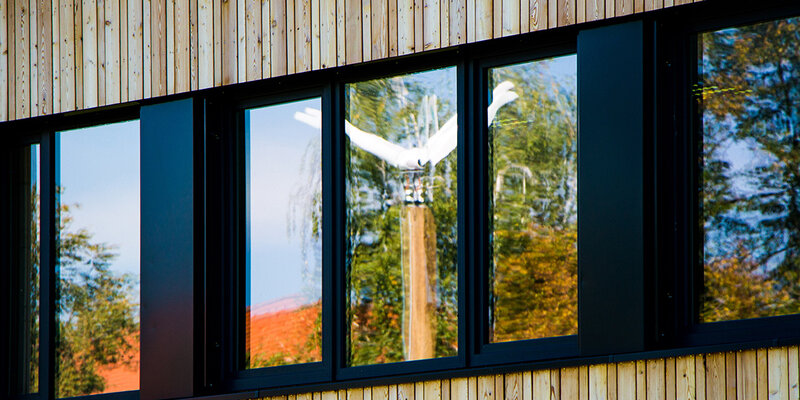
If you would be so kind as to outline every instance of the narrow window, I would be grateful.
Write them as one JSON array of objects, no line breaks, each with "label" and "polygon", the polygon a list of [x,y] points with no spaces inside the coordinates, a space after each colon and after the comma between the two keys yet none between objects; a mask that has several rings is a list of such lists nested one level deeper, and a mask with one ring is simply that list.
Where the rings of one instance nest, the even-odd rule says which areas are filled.
[{"label": "narrow window", "polygon": [[346,181],[346,273],[348,326],[348,365],[354,366],[454,356],[458,353],[457,266],[457,179],[456,68],[445,68],[418,73],[352,83],[345,87],[345,131],[347,136]]},{"label": "narrow window", "polygon": [[577,334],[577,134],[576,55],[555,58],[489,69],[489,104],[488,108],[490,173],[491,181],[489,197],[491,201],[490,224],[491,265],[488,270],[490,291],[489,312],[489,342],[502,342]]},{"label": "narrow window", "polygon": [[322,361],[322,235],[321,130],[320,97],[306,100],[245,110],[245,129],[247,194],[246,285],[243,369],[248,369],[317,362]]},{"label": "narrow window", "polygon": [[12,355],[16,356],[12,369],[15,373],[16,379],[12,384],[12,393],[17,394],[38,393],[39,375],[39,333],[40,277],[39,273],[40,257],[39,246],[40,242],[39,215],[40,179],[39,144],[33,144],[16,151],[13,175],[14,183],[12,190],[14,213],[12,217],[13,233],[12,238],[14,249],[13,254],[12,285],[15,292],[11,299],[13,303],[12,324],[11,322]]},{"label": "narrow window", "polygon": [[139,121],[132,121],[56,133],[58,148],[57,153],[57,249],[56,350],[56,397],[60,398],[139,389],[139,338],[140,214]]},{"label": "narrow window", "polygon": [[699,256],[702,267],[702,287],[698,309],[699,323],[786,315],[800,312],[800,136],[800,42],[796,39],[800,28],[800,18],[791,18],[704,33],[698,36],[698,82],[694,89],[701,131],[698,226],[702,243]]}]

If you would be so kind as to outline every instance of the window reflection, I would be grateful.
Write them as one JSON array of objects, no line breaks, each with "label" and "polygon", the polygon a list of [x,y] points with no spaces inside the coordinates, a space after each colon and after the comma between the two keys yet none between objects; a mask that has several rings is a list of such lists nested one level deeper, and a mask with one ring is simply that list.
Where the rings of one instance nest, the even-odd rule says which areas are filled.
[{"label": "window reflection", "polygon": [[704,267],[704,284],[699,312],[699,322],[709,322],[800,313],[800,137],[800,114],[798,108],[800,97],[800,18],[793,18],[699,34],[699,61],[698,82],[694,89],[702,127],[700,206],[700,228],[703,234],[702,262]]},{"label": "window reflection", "polygon": [[12,220],[14,235],[12,236],[13,244],[18,251],[12,252],[16,268],[11,268],[15,293],[11,298],[15,312],[12,315],[11,334],[12,342],[11,353],[16,357],[12,368],[16,373],[16,382],[12,382],[12,393],[17,394],[38,393],[39,373],[39,311],[40,293],[39,286],[40,244],[39,213],[40,183],[39,144],[34,144],[23,148],[16,152],[13,194],[14,212]]},{"label": "window reflection", "polygon": [[58,206],[57,211],[57,301],[56,306],[57,340],[55,353],[57,369],[55,390],[57,398],[139,389],[139,333],[140,215],[139,121],[131,121],[57,133]]},{"label": "window reflection", "polygon": [[348,315],[349,319],[349,365],[362,365],[453,356],[457,354],[457,155],[455,67],[413,74],[353,83],[346,86],[346,129],[349,155],[346,161]]},{"label": "window reflection", "polygon": [[256,368],[321,361],[321,339],[322,247],[321,159],[320,98],[270,106],[246,111],[246,128],[248,196],[248,221],[245,329],[245,368]]},{"label": "window reflection", "polygon": [[491,248],[489,330],[491,343],[577,334],[577,132],[576,55],[490,69],[489,139],[491,178]]}]

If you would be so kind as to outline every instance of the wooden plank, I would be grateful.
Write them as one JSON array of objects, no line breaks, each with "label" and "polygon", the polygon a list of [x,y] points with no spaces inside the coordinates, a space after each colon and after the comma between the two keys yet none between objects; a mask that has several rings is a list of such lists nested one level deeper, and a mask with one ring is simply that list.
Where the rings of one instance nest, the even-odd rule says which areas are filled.
[{"label": "wooden plank", "polygon": [[649,383],[647,380],[646,366],[647,362],[643,360],[637,360],[636,363],[636,398],[643,400],[647,398],[647,384]]},{"label": "wooden plank", "polygon": [[499,400],[503,400],[505,397],[504,392],[505,394],[505,376],[502,374],[494,375],[495,383],[495,399]]},{"label": "wooden plank", "polygon": [[519,14],[520,33],[525,33],[530,32],[530,21],[529,14],[530,4],[530,0],[519,0]]},{"label": "wooden plank", "polygon": [[247,77],[246,36],[246,26],[245,22],[246,14],[245,4],[246,0],[236,0],[236,68],[237,66],[236,79],[237,82],[245,82]]},{"label": "wooden plank", "polygon": [[420,52],[424,50],[424,25],[423,27],[424,19],[424,15],[423,10],[424,0],[414,0],[414,42],[415,52]]},{"label": "wooden plank", "polygon": [[190,18],[190,25],[189,38],[190,42],[189,46],[190,60],[190,90],[195,90],[199,89],[199,38],[198,34],[199,24],[198,14],[199,0],[189,0],[190,2],[189,14]]},{"label": "wooden plank", "polygon": [[286,58],[287,74],[292,74],[296,72],[296,53],[295,34],[296,36],[295,28],[295,0],[286,0],[285,18],[286,22]]},{"label": "wooden plank", "polygon": [[279,76],[287,74],[287,34],[285,22],[285,8],[286,2],[279,0],[271,0],[270,4],[271,6],[270,12],[271,24],[271,36],[270,40],[271,46],[271,76]]},{"label": "wooden plank", "polygon": [[440,42],[439,40],[440,47],[448,47],[450,43],[450,39],[449,36],[450,32],[449,28],[450,24],[450,5],[448,0],[438,0],[439,13],[440,17],[439,29],[440,33]]},{"label": "wooden plank", "polygon": [[388,2],[385,0],[372,0],[370,9],[371,13],[371,17],[370,19],[372,24],[371,31],[371,57],[374,59],[382,59],[388,57]]},{"label": "wooden plank", "polygon": [[166,66],[167,38],[166,1],[151,0],[151,62],[152,68],[151,79],[152,85],[151,94],[153,97],[167,95],[167,64]]},{"label": "wooden plank", "polygon": [[477,382],[478,378],[476,377],[471,377],[469,378],[468,379],[468,393],[469,395],[468,400],[478,400],[479,398],[478,384]]},{"label": "wooden plank", "polygon": [[467,14],[466,18],[467,24],[466,30],[467,38],[467,42],[471,43],[476,41],[476,31],[477,27],[476,16],[476,0],[465,0],[467,4],[466,6]]},{"label": "wooden plank", "polygon": [[345,0],[336,0],[336,33],[337,37],[336,44],[336,66],[346,65],[346,44],[345,40],[346,28],[346,22],[345,15],[346,11],[345,4]]},{"label": "wooden plank", "polygon": [[[0,3],[0,121],[5,121],[9,120],[9,113],[8,111],[10,102],[8,98],[9,74],[9,62],[8,51],[10,46],[8,46],[9,40],[9,25],[8,21],[9,9],[9,3],[4,1]],[[50,47],[48,42],[48,47]]]},{"label": "wooden plank", "polygon": [[604,0],[586,0],[586,22],[595,21],[604,19],[605,15],[604,6]]},{"label": "wooden plank", "polygon": [[[60,36],[61,40],[60,51],[61,58],[60,63],[61,71],[60,75],[61,91],[61,111],[76,110],[75,95],[75,49],[74,26],[74,0],[61,0],[60,21]],[[21,81],[18,73],[17,83],[18,87]],[[22,55],[18,53],[16,57],[19,59]],[[17,37],[17,43],[23,39]],[[22,101],[18,96],[17,101]]]},{"label": "wooden plank", "polygon": [[654,360],[647,360],[647,400],[665,400],[665,395],[664,390],[666,385],[665,381],[666,377],[666,370],[663,359],[659,358]]},{"label": "wooden plank", "polygon": [[[529,31],[534,31],[543,29],[539,19],[540,17],[539,2],[544,0],[530,0],[529,5],[528,13],[529,21]],[[546,20],[544,26],[546,28]]]},{"label": "wooden plank", "polygon": [[[51,26],[51,37],[44,39],[49,42],[49,48],[51,49],[50,68],[52,80],[48,85],[52,94],[51,101],[53,114],[61,112],[60,87],[60,21],[60,0],[51,0],[50,17],[50,21],[42,21]],[[7,49],[9,60],[7,66],[9,74],[8,91],[8,95],[9,105],[13,103],[13,81],[12,77],[14,68],[13,57],[14,46],[8,46]],[[9,43],[14,43],[13,30],[9,25],[8,34],[8,39]],[[8,118],[13,119],[12,115],[15,111],[8,107]],[[8,23],[10,26],[13,22],[9,20]]]},{"label": "wooden plank", "polygon": [[562,398],[573,400],[579,398],[579,367],[570,367],[560,369],[560,390]]},{"label": "wooden plank", "polygon": [[616,400],[618,398],[617,391],[617,364],[612,362],[612,363],[607,364],[607,387],[608,399]]},{"label": "wooden plank", "polygon": [[393,57],[398,55],[398,0],[388,0],[387,11],[387,39],[388,57]]},{"label": "wooden plank", "polygon": [[398,400],[398,390],[397,385],[389,385],[388,388],[388,400]]},{"label": "wooden plank", "polygon": [[[30,118],[30,87],[31,83],[30,78],[30,31],[29,27],[30,17],[29,0],[15,0],[14,20],[15,40],[14,39],[15,51],[15,100],[15,119]],[[71,23],[68,30],[74,30]],[[70,9],[70,18],[72,14],[72,10]],[[72,37],[73,33],[68,36]]]},{"label": "wooden plank", "polygon": [[414,0],[397,0],[398,8],[398,21],[397,25],[398,33],[398,53],[401,55],[409,54],[413,53],[415,49],[414,32]]},{"label": "wooden plank", "polygon": [[441,47],[440,28],[440,13],[439,0],[423,0],[424,4],[423,11],[423,49],[428,50]]},{"label": "wooden plank", "polygon": [[424,395],[424,383],[422,382],[415,382],[414,387],[414,391],[415,399],[418,400],[422,400]]},{"label": "wooden plank", "polygon": [[709,400],[724,400],[726,397],[726,385],[725,376],[726,370],[724,353],[714,353],[706,355],[706,398]]},{"label": "wooden plank", "polygon": [[756,377],[757,373],[756,364],[756,350],[745,350],[737,353],[736,371],[737,393],[736,400],[742,400],[757,399],[757,386]]},{"label": "wooden plank", "polygon": [[726,399],[735,399],[736,395],[736,352],[726,352],[725,355],[725,363]]},{"label": "wooden plank", "polygon": [[295,5],[295,34],[296,52],[296,72],[303,72],[311,70],[312,60],[312,42],[311,19],[311,0],[296,0]]},{"label": "wooden plank", "polygon": [[321,43],[320,50],[320,68],[327,68],[336,66],[336,10],[334,1],[321,1],[320,6]]},{"label": "wooden plank", "polygon": [[468,397],[468,378],[455,378],[451,380],[450,388],[450,398],[454,400],[466,400]]},{"label": "wooden plank", "polygon": [[493,34],[492,27],[492,0],[475,0],[475,30],[476,28],[475,37],[476,41],[491,39]]},{"label": "wooden plank", "polygon": [[433,380],[424,382],[423,387],[424,387],[423,392],[423,400],[442,400],[441,381],[437,380]]},{"label": "wooden plank", "polygon": [[137,100],[143,98],[143,39],[142,0],[127,0],[129,21],[128,40],[128,96],[129,100]]},{"label": "wooden plank", "polygon": [[466,43],[466,29],[467,25],[466,16],[467,9],[466,8],[466,4],[468,0],[454,0],[450,2],[450,34],[449,32],[450,45],[456,45]]},{"label": "wooden plank", "polygon": [[622,362],[617,365],[617,398],[621,400],[636,400],[636,363],[631,361],[632,362]]},{"label": "wooden plank", "polygon": [[364,400],[363,388],[353,388],[351,389],[347,389],[346,394],[347,392],[346,400]]},{"label": "wooden plank", "polygon": [[[171,94],[175,93],[175,33],[176,29],[175,24],[175,0],[166,0],[166,72],[166,86],[167,94]],[[109,2],[114,0],[105,0]]]},{"label": "wooden plank", "polygon": [[148,98],[152,96],[152,27],[151,4],[151,0],[143,0],[142,9],[142,19],[143,23],[142,38],[143,47],[142,58],[142,84],[143,98]]},{"label": "wooden plank", "polygon": [[451,400],[451,381],[448,379],[443,379],[441,382],[441,399],[444,400]]},{"label": "wooden plank", "polygon": [[493,0],[491,19],[492,19],[492,38],[497,38],[502,37],[502,30],[503,8],[503,0]]},{"label": "wooden plank", "polygon": [[371,393],[372,391],[372,400],[389,400],[389,387],[387,386],[377,386],[372,388]]},{"label": "wooden plank", "polygon": [[575,0],[558,0],[558,26],[565,26],[570,25],[575,23]]},{"label": "wooden plank", "polygon": [[615,12],[616,0],[605,0],[605,5],[604,10],[605,14],[604,18],[612,18],[615,16]]},{"label": "wooden plank", "polygon": [[575,0],[576,2],[576,23],[582,23],[586,21],[586,1],[584,0]]},{"label": "wooden plank", "polygon": [[320,27],[320,0],[311,0],[311,33],[310,31],[311,39],[311,70],[319,70],[321,65],[320,58],[320,40],[321,36]]},{"label": "wooden plank", "polygon": [[542,30],[546,29],[550,26],[549,15],[549,0],[538,0],[538,18],[537,29]]},{"label": "wooden plank", "polygon": [[345,56],[347,64],[357,63],[362,61],[362,47],[361,0],[345,0],[346,18],[345,34],[346,40]]},{"label": "wooden plank", "polygon": [[[7,112],[8,120],[12,120],[16,119],[16,64],[17,66],[16,57],[16,5],[14,1],[6,1],[6,26],[7,38],[8,42],[7,49],[8,58],[7,67],[7,73],[8,77],[7,84]],[[54,26],[56,27],[55,31],[60,32],[57,18],[58,14],[56,13],[56,18]],[[59,35],[55,33],[54,38],[54,44],[57,44]],[[57,53],[54,57],[57,59],[61,56]],[[57,2],[55,6],[57,8],[61,6]],[[60,83],[56,79],[55,84]]]},{"label": "wooden plank", "polygon": [[560,369],[555,368],[550,370],[550,383],[551,387],[550,394],[550,400],[557,400],[561,399],[561,378]]},{"label": "wooden plank", "polygon": [[198,87],[201,89],[213,87],[214,83],[214,40],[213,36],[214,32],[213,25],[213,5],[212,0],[198,0],[198,63],[197,67],[198,73]]},{"label": "wooden plank", "polygon": [[119,0],[119,55],[120,98],[120,102],[124,102],[128,101],[128,28],[129,19],[127,13],[128,13],[127,0]]},{"label": "wooden plank", "polygon": [[510,373],[505,376],[505,382],[504,395],[506,400],[522,400],[522,373]]},{"label": "wooden plank", "polygon": [[222,27],[222,22],[221,1],[216,1],[212,0],[213,6],[212,14],[213,16],[213,34],[214,80],[214,85],[218,86],[222,85],[223,76],[222,47],[223,40]]},{"label": "wooden plank", "polygon": [[261,74],[264,79],[269,78],[271,74],[271,11],[270,0],[261,0],[261,19],[260,23],[261,27],[261,62],[260,60],[261,68]]},{"label": "wooden plank", "polygon": [[105,10],[103,24],[105,43],[104,41],[105,61],[105,104],[115,104],[119,103],[120,97],[120,85],[121,79],[120,74],[119,55],[119,0],[105,0],[104,4]]},{"label": "wooden plank", "polygon": [[589,400],[606,400],[608,397],[608,387],[607,383],[608,373],[608,368],[606,364],[598,364],[589,366]]},{"label": "wooden plank", "polygon": [[788,379],[788,357],[787,348],[782,347],[778,348],[770,348],[768,351],[768,362],[769,370],[768,379],[769,399],[788,399],[789,394]]},{"label": "wooden plank", "polygon": [[520,11],[520,0],[502,0],[502,36],[506,36],[515,35],[520,33],[520,19],[519,15]]},{"label": "wooden plank", "polygon": [[767,349],[756,349],[756,361],[757,377],[756,379],[758,383],[757,390],[757,400],[767,400],[769,396],[769,385],[764,383],[768,383],[769,376],[768,351]]},{"label": "wooden plank", "polygon": [[589,375],[588,366],[580,366],[579,369],[578,385],[579,387],[579,400],[589,400]]},{"label": "wooden plank", "polygon": [[397,400],[415,400],[415,388],[413,383],[409,383],[405,384],[397,384]]},{"label": "wooden plank", "polygon": [[663,6],[666,7],[670,7],[674,5],[673,0],[663,0]]},{"label": "wooden plank", "polygon": [[800,366],[798,358],[798,346],[792,346],[788,348],[788,370],[789,400],[800,400]]},{"label": "wooden plank", "polygon": [[[38,0],[37,11],[38,72],[37,92],[39,97],[38,102],[40,108],[39,115],[51,114],[53,110],[52,99],[53,78],[52,71],[52,32],[51,17],[52,9],[51,0]],[[0,70],[7,70],[7,57],[5,49],[6,44],[5,39],[6,34],[2,23],[5,19],[5,5],[0,5],[0,50]],[[7,106],[3,101],[7,87],[7,74],[0,74],[0,120],[4,120]]]},{"label": "wooden plank", "polygon": [[226,85],[238,82],[237,73],[238,75],[237,53],[238,49],[237,44],[237,9],[236,0],[222,0],[221,5],[222,41],[222,84]]},{"label": "wooden plank", "polygon": [[696,391],[697,400],[706,400],[706,383],[707,383],[705,371],[706,371],[705,362],[705,355],[701,354],[695,356],[695,369]]},{"label": "wooden plank", "polygon": [[325,392],[321,392],[321,400],[338,400],[338,395],[336,391],[323,391]]},{"label": "wooden plank", "polygon": [[191,89],[191,56],[190,49],[191,43],[190,39],[191,21],[189,0],[175,0],[175,9],[175,66],[174,74],[175,86],[174,88],[176,93],[186,92]]},{"label": "wooden plank", "polygon": [[558,15],[557,0],[548,0],[547,4],[548,10],[547,16],[548,21],[547,25],[549,30],[550,29],[557,27]]},{"label": "wooden plank", "polygon": [[107,104],[106,93],[106,82],[107,78],[106,71],[106,63],[107,57],[105,41],[106,36],[105,21],[106,23],[105,8],[105,2],[110,0],[96,0],[97,10],[96,8],[98,25],[97,28],[97,43],[98,57],[97,61],[98,69],[98,105],[102,106]]},{"label": "wooden plank", "polygon": [[361,0],[361,24],[362,42],[361,46],[362,50],[362,61],[368,61],[372,59],[371,48],[372,48],[371,23],[371,0]]},{"label": "wooden plank", "polygon": [[692,400],[696,398],[695,381],[695,365],[694,356],[690,355],[688,356],[676,357],[676,400]]},{"label": "wooden plank", "polygon": [[479,400],[494,400],[494,387],[495,383],[494,376],[481,376],[477,378],[477,391]]},{"label": "wooden plank", "polygon": [[250,81],[254,80],[258,80],[262,78],[261,35],[261,0],[246,0],[246,14],[245,18],[246,30],[246,59],[247,63],[246,70],[246,80]]},{"label": "wooden plank", "polygon": [[616,16],[620,16],[629,15],[633,13],[633,0],[616,0],[615,13]]},{"label": "wooden plank", "polygon": [[[37,116],[40,114],[38,90],[38,26],[37,22],[38,6],[38,0],[28,0],[28,12],[26,24],[28,31],[29,61],[28,65],[29,71],[29,89],[28,93],[29,111],[29,116]],[[76,28],[80,30],[80,18],[75,23]]]},{"label": "wooden plank", "polygon": [[84,109],[83,88],[83,55],[84,47],[83,40],[82,17],[82,0],[74,0],[73,13],[73,27],[75,46],[75,52],[74,57],[75,63],[74,67],[75,81],[74,87],[75,93],[76,109]]},{"label": "wooden plank", "polygon": [[665,396],[666,400],[676,400],[676,362],[675,358],[670,357],[665,360]]}]

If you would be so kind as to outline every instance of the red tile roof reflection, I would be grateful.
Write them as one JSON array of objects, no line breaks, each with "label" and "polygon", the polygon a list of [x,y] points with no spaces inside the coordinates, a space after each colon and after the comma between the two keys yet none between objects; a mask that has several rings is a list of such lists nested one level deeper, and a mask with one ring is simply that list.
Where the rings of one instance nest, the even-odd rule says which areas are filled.
[{"label": "red tile roof reflection", "polygon": [[249,339],[249,351],[252,359],[266,360],[279,355],[284,355],[284,362],[293,363],[296,357],[303,357],[315,360],[320,360],[320,350],[317,346],[309,351],[306,347],[313,332],[316,321],[321,312],[321,304],[318,300],[309,304],[307,300],[301,296],[293,296],[255,305],[250,309],[249,322],[246,327],[246,334]]}]

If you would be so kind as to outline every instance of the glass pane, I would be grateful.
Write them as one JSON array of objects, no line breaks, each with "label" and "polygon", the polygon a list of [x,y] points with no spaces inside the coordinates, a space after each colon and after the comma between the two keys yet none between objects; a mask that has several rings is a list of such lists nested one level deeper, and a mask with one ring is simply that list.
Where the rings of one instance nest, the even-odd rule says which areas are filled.
[{"label": "glass pane", "polygon": [[139,389],[140,182],[139,121],[131,121],[57,133],[59,146],[57,164],[58,172],[57,246],[58,256],[56,270],[58,276],[56,366],[56,398]]},{"label": "glass pane", "polygon": [[246,114],[247,146],[248,221],[245,334],[245,368],[256,368],[321,361],[322,226],[320,98],[248,110]]},{"label": "glass pane", "polygon": [[704,276],[699,313],[700,323],[800,313],[800,140],[797,135],[800,131],[800,40],[800,18],[792,18],[700,34],[698,83],[694,89],[702,128],[701,169],[699,190],[700,206],[699,228],[703,234],[702,260]]},{"label": "glass pane", "polygon": [[346,160],[347,240],[347,268],[349,335],[349,366],[453,356],[457,354],[457,147],[455,67],[346,85],[346,129],[349,155]]},{"label": "glass pane", "polygon": [[39,144],[24,147],[17,154],[14,177],[13,199],[15,212],[13,216],[13,246],[18,250],[13,252],[13,261],[16,267],[12,269],[15,294],[12,298],[13,305],[12,326],[18,328],[10,332],[13,344],[11,348],[12,354],[17,357],[13,369],[16,373],[16,378],[11,391],[16,394],[38,393],[39,331],[39,247],[40,243],[39,226],[40,169],[39,158]]},{"label": "glass pane", "polygon": [[489,321],[489,342],[500,342],[577,334],[577,88],[577,68],[575,55],[495,68],[489,71],[490,94],[488,111],[491,182],[489,197],[492,201],[491,216],[491,251]]}]

